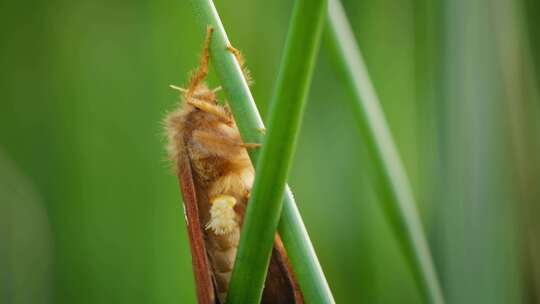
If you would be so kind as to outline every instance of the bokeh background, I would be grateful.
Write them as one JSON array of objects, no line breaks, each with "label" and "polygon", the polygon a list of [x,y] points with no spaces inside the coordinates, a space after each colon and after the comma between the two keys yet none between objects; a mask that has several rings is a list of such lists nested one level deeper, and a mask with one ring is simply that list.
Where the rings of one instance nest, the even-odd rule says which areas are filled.
[{"label": "bokeh background", "polygon": [[[31,1],[3,0],[0,9],[0,303],[195,303],[190,255],[177,182],[165,158],[161,120],[178,100],[178,94],[168,88],[169,84],[186,84],[188,72],[195,67],[204,36],[188,0],[122,1]],[[448,303],[539,303],[540,286],[540,81],[540,2],[536,0],[349,0],[344,3],[413,187]],[[421,298],[401,252],[385,218],[370,178],[370,162],[347,101],[351,96],[334,68],[334,60],[323,40],[293,167],[289,180],[322,265],[338,303],[421,303]],[[255,82],[252,90],[263,117],[267,112],[291,12],[292,1],[215,0],[232,43],[243,51]],[[212,86],[219,85],[213,74],[209,80]]]}]

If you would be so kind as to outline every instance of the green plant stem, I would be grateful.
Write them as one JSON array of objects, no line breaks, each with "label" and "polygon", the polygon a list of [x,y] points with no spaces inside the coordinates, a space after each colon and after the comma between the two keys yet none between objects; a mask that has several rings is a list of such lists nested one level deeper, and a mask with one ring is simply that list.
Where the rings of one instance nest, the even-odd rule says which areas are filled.
[{"label": "green plant stem", "polygon": [[338,0],[329,0],[328,41],[336,52],[339,63],[339,69],[344,73],[347,83],[354,95],[353,110],[361,130],[372,159],[378,179],[375,183],[378,187],[377,192],[392,226],[409,261],[419,287],[421,291],[430,303],[444,303],[442,293],[431,255],[416,207],[416,203],[407,177],[379,102],[370,79],[355,38],[343,8]]},{"label": "green plant stem", "polygon": [[[245,142],[256,143],[262,142],[262,134],[260,130],[265,128],[241,69],[234,56],[226,50],[229,41],[214,4],[211,0],[192,0],[195,10],[203,27],[212,26],[214,30],[210,51],[211,60],[228,100],[241,134]],[[283,196],[283,208],[278,228],[297,280],[301,288],[306,301],[310,303],[332,303],[334,300],[302,220],[291,191],[287,187]],[[252,162],[256,164],[261,151],[256,149],[249,152]]]},{"label": "green plant stem", "polygon": [[286,181],[293,157],[315,61],[327,9],[325,0],[296,0],[293,14],[278,77],[277,84],[271,104],[268,129],[256,168],[256,175],[244,222],[234,269],[232,275],[227,303],[255,303],[260,302],[274,241],[274,237],[281,214]]}]

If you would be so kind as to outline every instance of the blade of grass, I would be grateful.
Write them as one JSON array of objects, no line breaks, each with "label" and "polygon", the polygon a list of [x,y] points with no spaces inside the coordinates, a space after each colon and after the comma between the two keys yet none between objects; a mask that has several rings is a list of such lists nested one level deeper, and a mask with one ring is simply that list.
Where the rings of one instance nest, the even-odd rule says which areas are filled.
[{"label": "blade of grass", "polygon": [[354,95],[353,109],[369,151],[379,180],[376,184],[381,186],[378,192],[384,205],[385,214],[390,220],[396,235],[404,234],[404,238],[399,238],[402,249],[408,259],[421,291],[430,303],[444,303],[442,293],[423,229],[418,214],[410,185],[388,126],[359,49],[343,8],[338,0],[329,0],[328,41],[337,53],[339,60],[339,69],[342,70]]},{"label": "blade of grass", "polygon": [[[260,131],[264,126],[240,66],[233,55],[225,49],[229,41],[214,4],[211,0],[191,0],[202,27],[210,25],[214,28],[214,32],[210,50],[212,64],[219,78],[230,105],[240,132],[245,142],[262,142],[262,135]],[[290,189],[286,187],[283,201],[283,208],[278,228],[296,277],[301,288],[306,301],[310,303],[334,303],[333,297],[314,250]],[[260,151],[256,149],[249,152],[252,162],[256,164],[259,157]]]},{"label": "blade of grass", "polygon": [[271,105],[269,117],[269,127],[256,168],[256,175],[243,226],[234,270],[233,270],[227,303],[255,303],[260,301],[268,267],[275,235],[283,206],[282,199],[296,144],[319,44],[326,12],[326,0],[297,0],[294,6],[292,18],[285,46],[285,52],[280,67],[277,83]]},{"label": "blade of grass", "polygon": [[[438,203],[434,205],[434,213],[438,218],[432,227],[438,244],[437,257],[442,271],[441,275],[445,284],[445,296],[449,303],[520,303],[520,278],[518,274],[517,257],[522,257],[514,240],[516,226],[514,208],[515,198],[511,198],[511,181],[515,178],[509,170],[512,163],[508,156],[511,143],[504,138],[508,135],[508,124],[505,120],[503,70],[501,64],[502,58],[498,57],[496,39],[499,23],[505,32],[510,30],[505,20],[494,15],[492,9],[499,3],[489,0],[472,1],[457,0],[437,3],[437,11],[440,16],[440,37],[436,64],[440,66],[439,76],[441,85],[439,101],[442,132],[442,144],[446,153],[442,159],[444,170],[440,172],[441,192]],[[512,45],[513,48],[519,49],[520,45]]]},{"label": "blade of grass", "polygon": [[514,161],[511,169],[514,174],[512,179],[515,196],[517,219],[523,228],[519,230],[523,260],[523,286],[526,301],[530,303],[540,303],[540,265],[538,261],[540,250],[540,243],[536,231],[540,231],[540,225],[536,215],[540,214],[540,209],[537,204],[540,200],[540,191],[536,185],[536,181],[540,180],[540,146],[538,140],[539,134],[534,125],[539,118],[537,107],[539,96],[530,43],[527,31],[523,1],[516,1],[512,2],[499,0],[493,2],[490,7],[497,22],[493,23],[495,31],[497,58],[501,66],[503,90],[505,96],[504,101],[506,108],[505,114],[508,120],[508,126],[509,132],[508,139],[511,144],[511,155]]},{"label": "blade of grass", "polygon": [[[512,196],[512,181],[516,178],[509,169],[513,165],[508,153],[512,144],[508,139],[510,125],[504,120],[508,110],[504,107],[504,61],[510,59],[498,57],[496,38],[499,30],[504,29],[505,35],[511,30],[504,17],[493,15],[498,1],[484,0],[477,1],[457,0],[436,3],[436,11],[440,18],[436,63],[439,67],[438,75],[440,86],[438,105],[441,122],[441,144],[446,152],[441,159],[442,169],[439,174],[440,192],[433,209],[437,220],[433,222],[433,231],[437,246],[437,259],[445,289],[446,300],[450,303],[522,303],[518,258],[522,258],[514,237],[519,233],[514,210],[516,198]],[[504,45],[519,50],[521,45],[505,40]]]}]

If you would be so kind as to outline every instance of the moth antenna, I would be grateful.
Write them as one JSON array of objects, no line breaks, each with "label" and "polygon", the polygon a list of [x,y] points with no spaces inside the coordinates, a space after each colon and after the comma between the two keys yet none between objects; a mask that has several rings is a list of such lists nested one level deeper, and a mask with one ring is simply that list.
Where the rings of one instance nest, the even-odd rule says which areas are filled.
[{"label": "moth antenna", "polygon": [[204,45],[200,60],[199,68],[191,77],[187,94],[186,94],[188,98],[192,96],[195,90],[203,80],[204,80],[208,73],[209,55],[210,44],[213,31],[213,29],[210,25],[207,27],[207,31]]},{"label": "moth antenna", "polygon": [[188,91],[187,89],[177,86],[173,85],[169,85],[170,88],[181,92],[183,93],[187,93]]}]

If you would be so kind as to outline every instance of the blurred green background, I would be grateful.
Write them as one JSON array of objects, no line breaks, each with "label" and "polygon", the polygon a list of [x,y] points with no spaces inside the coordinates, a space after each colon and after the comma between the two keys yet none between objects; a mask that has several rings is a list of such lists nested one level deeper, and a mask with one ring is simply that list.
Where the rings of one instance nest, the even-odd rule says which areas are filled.
[{"label": "blurred green background", "polygon": [[[166,160],[161,122],[166,112],[175,106],[179,95],[168,88],[169,84],[186,84],[188,72],[195,67],[204,36],[188,0],[126,1],[6,1],[0,2],[0,258],[0,303],[194,303],[195,299],[192,270],[177,181]],[[415,192],[448,303],[540,303],[540,81],[540,2],[536,0],[349,0],[344,3]],[[333,66],[334,60],[323,41],[291,175],[289,181],[337,303],[418,303],[422,301],[405,261],[388,226],[370,183],[370,161],[346,100],[351,97]],[[272,91],[293,1],[215,0],[232,43],[243,51],[255,82],[252,91],[264,118]],[[217,86],[215,75],[209,76],[210,85]]]}]

